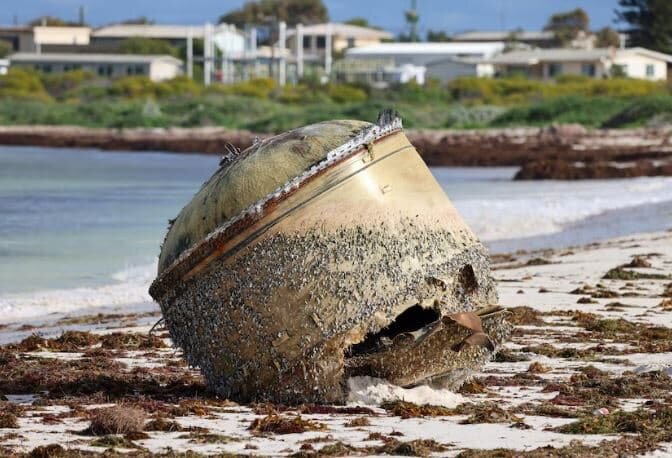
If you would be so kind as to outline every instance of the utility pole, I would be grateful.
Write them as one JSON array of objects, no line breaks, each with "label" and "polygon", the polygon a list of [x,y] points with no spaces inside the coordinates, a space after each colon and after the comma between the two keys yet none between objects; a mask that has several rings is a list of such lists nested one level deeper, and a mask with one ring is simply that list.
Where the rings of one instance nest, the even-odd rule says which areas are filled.
[{"label": "utility pole", "polygon": [[286,83],[286,42],[286,24],[284,21],[280,21],[279,24],[279,56],[278,82],[279,86],[284,86]]},{"label": "utility pole", "polygon": [[211,23],[206,23],[204,27],[204,38],[203,57],[204,79],[204,85],[208,86],[211,84],[212,72],[213,57],[212,52],[212,31],[213,27]]},{"label": "utility pole", "polygon": [[252,56],[254,60],[253,65],[253,78],[256,78],[259,74],[259,62],[257,52],[258,54],[257,47],[257,31],[256,27],[253,27],[250,32],[250,42],[251,46]]},{"label": "utility pole", "polygon": [[187,56],[186,54],[187,62],[187,67],[186,69],[188,78],[193,78],[193,28],[188,26],[187,33],[187,50],[186,48]]},{"label": "utility pole", "polygon": [[325,72],[328,79],[330,76],[332,64],[332,32],[333,34],[331,23],[328,23],[326,27],[325,46]]},{"label": "utility pole", "polygon": [[85,24],[85,12],[84,7],[82,4],[79,8],[79,24],[80,26],[84,26]]},{"label": "utility pole", "polygon": [[296,25],[295,41],[296,40],[295,46],[296,64],[297,79],[301,79],[304,73],[303,50],[303,25],[300,23]]}]

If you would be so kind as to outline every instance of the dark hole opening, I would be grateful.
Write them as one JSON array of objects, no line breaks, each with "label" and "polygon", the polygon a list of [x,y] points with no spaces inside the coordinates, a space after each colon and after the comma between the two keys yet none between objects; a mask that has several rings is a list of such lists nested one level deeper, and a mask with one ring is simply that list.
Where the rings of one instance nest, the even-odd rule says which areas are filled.
[{"label": "dark hole opening", "polygon": [[426,308],[416,305],[407,309],[395,318],[396,319],[386,327],[376,333],[369,333],[362,342],[353,345],[346,350],[345,356],[349,357],[361,355],[373,352],[378,350],[384,346],[384,339],[388,339],[392,340],[397,335],[418,330],[436,321],[440,318],[439,310]]},{"label": "dark hole opening", "polygon": [[473,293],[478,287],[478,282],[475,275],[474,271],[471,265],[466,265],[460,269],[458,280],[460,284],[463,288],[466,293]]}]

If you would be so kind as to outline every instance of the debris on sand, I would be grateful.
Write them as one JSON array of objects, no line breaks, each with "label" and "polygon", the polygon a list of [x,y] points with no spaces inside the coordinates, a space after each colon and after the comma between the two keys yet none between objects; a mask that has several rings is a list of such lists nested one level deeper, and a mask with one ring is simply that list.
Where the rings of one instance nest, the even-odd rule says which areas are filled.
[{"label": "debris on sand", "polygon": [[270,414],[262,418],[255,419],[250,426],[249,429],[257,433],[287,434],[300,433],[308,431],[323,431],[327,430],[327,426],[321,423],[304,419],[300,416],[291,417],[274,414]]},{"label": "debris on sand", "polygon": [[299,128],[257,143],[227,159],[171,223],[160,253],[158,275],[149,292],[159,302],[170,334],[191,365],[201,369],[211,389],[222,397],[240,402],[265,401],[289,404],[312,403],[341,403],[347,400],[347,379],[354,377],[376,377],[404,388],[429,383],[456,389],[489,359],[511,330],[499,305],[486,250],[462,220],[402,130],[400,117],[392,111],[383,111],[375,124],[358,121],[329,121]]},{"label": "debris on sand", "polygon": [[123,434],[143,431],[146,415],[144,411],[136,408],[123,406],[115,406],[113,407],[97,409],[93,413],[90,424],[86,432],[93,435]]}]

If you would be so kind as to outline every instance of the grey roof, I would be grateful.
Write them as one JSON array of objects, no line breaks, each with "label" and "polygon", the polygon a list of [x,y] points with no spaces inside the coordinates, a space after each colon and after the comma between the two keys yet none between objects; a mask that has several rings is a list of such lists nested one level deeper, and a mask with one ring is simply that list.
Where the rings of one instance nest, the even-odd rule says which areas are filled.
[{"label": "grey roof", "polygon": [[640,47],[634,47],[632,48],[620,49],[616,51],[617,55],[638,54],[644,55],[652,58],[662,60],[668,63],[672,63],[672,55],[659,52],[651,50],[646,48]]},{"label": "grey roof", "polygon": [[502,50],[506,45],[502,42],[483,43],[459,42],[404,42],[398,43],[382,43],[360,47],[351,48],[346,50],[346,55],[351,56],[386,55],[420,55],[424,54],[445,55],[491,55]]},{"label": "grey roof", "polygon": [[512,30],[510,31],[471,31],[455,35],[452,39],[460,41],[506,41],[514,35],[520,40],[529,41],[542,40],[550,40],[554,38],[554,33],[550,31],[522,31]]},{"label": "grey roof", "polygon": [[172,62],[178,65],[182,64],[182,61],[172,56],[166,55],[147,55],[125,54],[97,54],[75,53],[14,53],[7,58],[12,62],[48,62],[52,63],[56,62],[71,63],[150,63],[154,61],[167,61]]},{"label": "grey roof", "polygon": [[117,38],[140,37],[166,39],[186,39],[191,31],[193,38],[203,38],[204,34],[204,26],[152,24],[116,24],[98,28],[92,32],[92,37]]},{"label": "grey roof", "polygon": [[[307,25],[303,27],[303,35],[326,35],[329,30],[333,36],[337,36],[357,38],[386,39],[390,39],[394,36],[389,32],[382,30],[348,24],[330,22],[330,23]],[[293,29],[287,32],[288,37],[295,34],[297,30]]]},{"label": "grey roof", "polygon": [[553,49],[540,49],[517,51],[508,52],[493,57],[487,60],[488,63],[498,64],[521,65],[531,65],[542,62],[580,62],[584,61],[589,62],[610,58],[614,56],[615,50],[610,48],[581,49],[555,48]]}]

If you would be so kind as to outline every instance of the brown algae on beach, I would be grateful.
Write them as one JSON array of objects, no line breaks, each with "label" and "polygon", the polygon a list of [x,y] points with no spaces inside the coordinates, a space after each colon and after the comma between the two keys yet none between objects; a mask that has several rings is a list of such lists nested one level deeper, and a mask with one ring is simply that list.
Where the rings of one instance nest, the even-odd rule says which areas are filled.
[{"label": "brown algae on beach", "polygon": [[220,168],[171,224],[160,255],[159,274],[149,292],[159,302],[171,336],[192,365],[200,367],[210,387],[222,396],[239,401],[310,402],[345,402],[347,378],[355,376],[374,376],[404,387],[427,383],[456,388],[487,360],[511,330],[498,303],[486,250],[467,227],[401,130],[401,121],[394,112],[382,112],[376,124],[353,121],[330,121],[300,128],[259,143],[222,161]]}]

